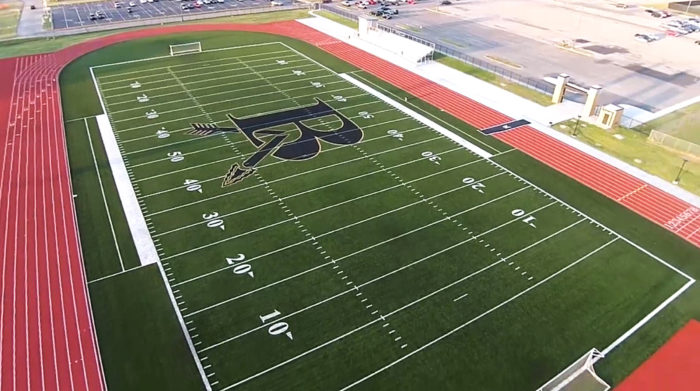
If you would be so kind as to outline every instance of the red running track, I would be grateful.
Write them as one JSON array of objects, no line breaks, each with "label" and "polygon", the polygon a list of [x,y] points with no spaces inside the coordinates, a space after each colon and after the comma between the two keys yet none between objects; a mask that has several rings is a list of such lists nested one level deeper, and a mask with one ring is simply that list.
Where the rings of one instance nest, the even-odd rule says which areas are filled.
[{"label": "red running track", "polygon": [[698,389],[697,385],[700,384],[700,344],[700,323],[696,320],[691,320],[644,363],[640,366],[614,390],[619,391],[653,391],[662,390],[685,391],[694,391]]},{"label": "red running track", "polygon": [[[163,27],[126,32],[85,42],[54,53],[0,60],[0,125],[0,139],[4,139],[0,157],[0,245],[2,249],[0,331],[0,390],[101,390],[105,388],[91,315],[73,202],[57,77],[62,68],[77,57],[111,44],[149,36],[183,32],[223,30],[263,32],[287,36],[308,42],[420,98],[481,129],[512,121],[507,116],[392,64],[296,22],[291,21],[259,25],[188,25]],[[700,246],[700,209],[691,206],[617,169],[580,152],[528,127],[498,134],[498,138],[609,197]]]}]

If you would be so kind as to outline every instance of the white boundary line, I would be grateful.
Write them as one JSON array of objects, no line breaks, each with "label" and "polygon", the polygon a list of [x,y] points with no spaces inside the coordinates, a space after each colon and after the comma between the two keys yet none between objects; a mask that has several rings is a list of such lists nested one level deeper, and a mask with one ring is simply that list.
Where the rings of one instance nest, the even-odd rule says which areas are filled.
[{"label": "white boundary line", "polygon": [[[96,116],[107,155],[120,198],[133,239],[143,266],[145,261],[141,256],[134,231],[131,229],[132,225],[129,219],[130,215],[127,211],[128,205],[122,195],[123,192],[128,192],[130,198],[133,197],[131,202],[135,202],[137,216],[132,216],[132,218],[139,218],[146,229],[145,237],[150,243],[141,243],[148,248],[149,256],[155,258],[149,260],[157,264],[165,287],[185,338],[204,385],[207,391],[211,391],[212,389],[197,354],[181,313],[180,312],[164,271],[147,227],[136,197],[133,186],[132,186],[113,131],[106,113]],[[90,69],[94,85],[104,112],[107,113],[92,67]],[[115,169],[116,167],[111,163],[120,163],[119,170],[124,172],[118,173]],[[123,180],[119,181],[118,175],[126,177]],[[104,122],[103,127],[99,123]]]},{"label": "white boundary line", "polygon": [[109,224],[112,236],[119,260],[120,265],[123,272],[125,269],[120,249],[118,244],[114,227],[107,201],[101,176],[97,162],[88,123],[87,122],[87,118],[84,118],[84,121],[86,132],[90,146],[93,161],[100,187],[103,202],[108,219]]},{"label": "white boundary line", "polygon": [[642,327],[667,306],[695,283],[695,279],[691,279],[671,296],[664,301],[651,312],[639,321],[635,325],[604,349],[600,352],[605,356],[618,346]]},{"label": "white boundary line", "polygon": [[142,265],[159,262],[160,260],[141,209],[133,187],[111,126],[106,114],[96,116],[100,133],[102,138],[109,163],[126,218],[140,261]]},{"label": "white boundary line", "polygon": [[479,156],[486,159],[490,159],[493,155],[481,148],[469,142],[445,128],[415,111],[404,106],[373,88],[345,73],[343,74],[338,74],[338,76],[359,88],[380,99],[389,105],[419,122],[427,126],[451,140],[455,142]]}]

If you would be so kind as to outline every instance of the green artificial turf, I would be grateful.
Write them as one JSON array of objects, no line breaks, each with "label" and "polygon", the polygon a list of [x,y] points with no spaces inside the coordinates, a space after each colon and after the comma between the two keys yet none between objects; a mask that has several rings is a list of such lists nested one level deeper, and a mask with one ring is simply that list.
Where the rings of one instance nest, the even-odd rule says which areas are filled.
[{"label": "green artificial turf", "polygon": [[[150,228],[180,310],[197,353],[192,359],[166,294],[166,287],[154,267],[133,270],[91,283],[92,303],[110,303],[94,311],[110,390],[133,389],[133,384],[156,384],[166,374],[177,373],[171,384],[203,384],[197,373],[183,363],[201,363],[212,389],[338,389],[355,384],[358,389],[535,389],[593,347],[603,349],[689,281],[660,258],[694,276],[699,276],[698,249],[604,197],[398,89],[302,42],[265,34],[218,32],[164,36],[117,44],[74,61],[60,76],[81,235],[89,278],[108,276],[117,266],[112,228],[129,268],[138,264],[123,217],[116,208],[118,197],[91,117],[101,113],[102,98]],[[363,140],[353,145],[343,138],[320,142],[322,151],[313,158],[291,161],[267,155],[251,174],[233,185],[221,186],[226,173],[261,151],[239,132],[191,133],[193,122],[233,128],[230,118],[249,118],[316,104],[321,99],[363,130]],[[687,320],[698,315],[698,292],[693,287],[598,365],[606,381],[618,382]],[[344,72],[495,155],[487,161],[337,75]],[[168,57],[168,45],[201,40],[205,53]],[[284,133],[287,144],[300,135],[294,126],[285,123],[272,127],[283,133],[257,134],[261,145]],[[303,122],[320,133],[339,127],[339,117],[329,115]],[[128,356],[161,360],[150,372],[132,371]],[[88,67],[156,56],[164,58],[93,68],[101,95],[96,93]],[[112,225],[107,222],[90,147],[100,171]],[[129,324],[128,332],[99,331],[114,321]],[[149,310],[162,319],[158,324],[139,323]],[[92,188],[95,200],[80,202],[82,191]],[[128,278],[149,271],[148,277],[129,285]],[[174,352],[162,351],[163,341],[172,341]],[[146,119],[146,111],[156,110],[158,118]],[[150,101],[140,104],[136,97],[146,94]],[[136,338],[158,332],[159,339]],[[135,300],[141,309],[129,310]]]}]

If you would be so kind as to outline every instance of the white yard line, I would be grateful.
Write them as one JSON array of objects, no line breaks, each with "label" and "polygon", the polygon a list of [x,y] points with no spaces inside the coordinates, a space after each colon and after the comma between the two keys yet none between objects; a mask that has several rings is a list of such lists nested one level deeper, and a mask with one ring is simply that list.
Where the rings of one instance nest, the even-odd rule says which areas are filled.
[{"label": "white yard line", "polygon": [[[154,84],[161,85],[157,87],[132,89],[129,85],[121,87],[115,87],[109,90],[123,90],[128,91],[123,93],[105,95],[105,99],[110,99],[130,95],[136,92],[144,92],[149,93],[155,91],[176,87],[176,85],[169,84],[167,85],[162,85],[163,82],[157,82],[155,81],[148,84]],[[249,76],[256,74],[252,72],[248,73],[242,73],[218,77],[208,79],[188,82],[190,85],[194,84],[209,83],[229,79],[233,79],[235,80],[229,84],[233,85],[252,81]],[[212,84],[201,87],[191,89],[192,91],[203,90],[207,90],[222,85],[219,83]],[[268,79],[275,79],[289,77],[289,75],[270,76]],[[268,73],[279,72],[280,68],[275,70],[263,71],[260,73]],[[325,70],[316,70],[312,71],[307,71],[307,73],[327,72]],[[234,81],[240,79],[245,79],[240,81]],[[326,76],[317,76],[320,77],[328,77]],[[142,87],[145,83],[141,83]]]},{"label": "white yard line", "polygon": [[[341,390],[346,390],[368,379],[442,340],[467,326],[513,301],[530,291],[543,284],[601,250],[618,239],[615,238],[544,279],[522,291],[457,327],[424,345],[414,350],[389,364],[345,387]],[[224,391],[238,386],[299,359],[334,343],[371,325],[382,321],[408,306],[414,305],[414,303],[410,303],[405,306],[394,311],[388,314],[375,319],[326,342],[303,352],[295,356],[228,386],[220,389],[220,391]]]},{"label": "white yard line", "polygon": [[[268,183],[273,183],[300,176],[308,175],[310,173],[359,161],[368,158],[364,156],[351,159],[316,168],[268,181]],[[177,209],[213,199],[258,187],[263,185],[258,184],[224,193],[175,207],[148,214],[149,216]],[[380,152],[386,153],[417,145],[438,139],[437,137],[431,139],[420,141],[410,144],[401,146]],[[162,194],[173,191],[181,190],[183,186],[174,187],[143,195],[142,198],[146,198]],[[206,179],[200,180],[199,183],[207,183],[211,181],[220,180],[225,175],[218,175]],[[284,163],[284,161],[276,161],[270,163],[258,166],[259,170],[260,169]],[[342,146],[326,149],[325,152],[329,152],[338,149],[347,148],[347,146]],[[387,135],[365,140],[365,142],[372,141],[391,136]],[[424,126],[404,131],[404,134],[413,131],[425,128]],[[438,153],[437,155],[457,150],[455,149],[450,149],[450,150]],[[412,160],[406,164],[424,159],[422,156],[421,158]],[[394,167],[400,166],[405,164],[401,164]],[[375,153],[370,156],[375,156]]]},{"label": "white yard line", "polygon": [[417,121],[426,125],[432,129],[469,150],[477,155],[487,159],[491,158],[493,155],[481,148],[467,141],[463,138],[459,136],[419,113],[402,105],[394,100],[373,88],[347,74],[337,75],[361,89],[376,97],[405,114],[413,118]]},{"label": "white yard line", "polygon": [[[183,140],[173,143],[169,144],[165,144],[155,147],[148,148],[127,153],[129,154],[146,151],[189,142],[197,140],[197,138],[187,140]],[[120,141],[122,145],[129,143],[151,138],[153,137],[153,134],[149,134],[149,135],[127,139],[126,140],[122,139]],[[347,106],[341,109],[335,109],[340,111],[355,107],[360,107],[366,105],[374,104],[378,102],[373,100],[350,106]],[[175,134],[191,129],[191,127],[187,127],[185,128],[180,128],[169,131],[170,135]],[[211,122],[214,124],[221,124],[230,122],[228,119],[226,120],[217,121]],[[206,136],[200,136],[201,138]]]},{"label": "white yard line", "polygon": [[[247,95],[235,98],[224,100],[219,100],[215,102],[204,104],[207,105],[217,104],[225,102],[230,102],[241,99],[248,99],[256,97],[279,93],[276,91],[272,91],[253,95]],[[152,103],[148,105],[148,109],[154,109],[160,106],[186,101],[190,100],[189,96],[188,98],[169,100],[159,103]],[[231,90],[227,88],[221,91],[209,94],[199,95],[197,97],[198,99],[220,95],[231,95]],[[131,107],[133,108],[111,111],[112,115],[130,111],[144,110],[144,106]],[[260,86],[254,86],[245,88],[235,89],[236,93],[249,90],[260,90]],[[293,82],[300,82],[317,80],[318,78],[311,77],[295,80]],[[309,85],[301,87],[293,88],[285,91],[292,91],[313,88]],[[338,81],[324,83],[325,85],[329,85],[347,82],[340,80]],[[157,96],[149,96],[151,103]],[[213,88],[227,87],[223,84]],[[123,103],[135,103],[132,101],[127,101]],[[159,112],[159,114],[170,112],[168,111]],[[241,83],[248,83],[251,81],[244,81]],[[180,91],[174,94],[182,94]],[[115,106],[111,103],[111,107]]]},{"label": "white yard line", "polygon": [[[195,64],[204,63],[223,62],[218,64],[195,68],[201,73],[195,73],[188,76],[180,77],[183,79],[201,77],[204,75],[226,72],[237,71],[245,68],[229,68],[229,66],[237,63],[237,58],[233,57],[220,60],[199,61],[194,63],[189,63],[191,66],[186,69],[180,71],[184,72],[186,71],[191,72]],[[162,72],[151,75],[147,73],[155,69],[160,70],[167,68],[175,68],[180,65],[171,65],[162,67],[145,69],[141,71],[137,71],[129,72],[129,74],[134,74],[136,78],[147,80],[152,77],[163,76]],[[116,76],[120,74],[112,74],[113,73],[100,77],[101,85],[109,85],[117,83],[124,83],[125,80],[101,81],[106,77]],[[269,61],[272,57],[251,61],[252,62],[256,62]],[[290,63],[304,62],[308,60],[302,59],[304,60],[292,60],[286,62]],[[296,54],[290,53],[290,56],[283,56],[283,58],[297,58]],[[227,67],[223,70],[206,71],[212,68],[219,68],[222,67]],[[270,63],[265,65],[273,66],[278,65],[275,63]],[[145,82],[141,84],[146,84],[151,82]],[[227,63],[222,61],[231,61]],[[158,81],[168,80],[167,79],[160,80]]]},{"label": "white yard line", "polygon": [[[175,258],[180,256],[213,246],[254,233],[276,226],[283,224],[320,212],[333,208],[334,204],[307,213],[292,217],[251,230],[229,237],[173,254],[163,258],[163,260]],[[437,197],[468,187],[470,185],[463,185],[435,195],[428,197],[419,200],[385,212],[363,219],[342,227],[344,229],[357,225],[363,224],[367,222],[383,216],[392,213],[421,204]],[[315,235],[316,238],[320,238],[340,230],[336,229],[320,235]]]},{"label": "white yard line", "polygon": [[[270,91],[264,93],[235,97],[235,98],[216,100],[218,101],[202,104],[200,104],[201,109],[206,106],[219,105],[223,103],[228,103],[243,100],[249,101],[253,98],[269,95],[279,96],[279,91]],[[125,118],[113,121],[115,123],[123,122],[133,120],[143,120],[144,116],[139,114],[138,116]],[[183,110],[183,108],[179,107],[174,109],[160,111],[157,113],[161,115],[173,112],[178,112]],[[314,88],[310,85],[286,90],[287,91],[301,90]],[[144,107],[135,107],[137,108],[122,111],[144,110]],[[190,99],[181,99],[181,100],[166,102],[169,103],[185,101]],[[344,83],[344,81],[337,81],[326,84],[333,84]],[[313,77],[308,79],[298,80],[293,81],[296,82],[307,80],[315,80]],[[219,93],[209,95],[216,95],[226,93],[231,93],[228,91],[224,91]],[[247,106],[238,106],[237,108],[255,107],[254,106]],[[276,101],[267,101],[266,103],[278,102]],[[147,107],[150,108],[157,105],[152,105]],[[109,114],[114,114],[117,112],[112,112]],[[261,87],[253,87],[257,89]],[[259,102],[256,106],[260,106]],[[190,109],[194,107],[186,107]],[[290,100],[288,98],[283,100]],[[287,74],[285,77],[289,77]],[[314,95],[318,95],[316,92]]]},{"label": "white yard line", "polygon": [[[210,162],[202,163],[198,165],[170,171],[135,180],[135,183],[152,180],[157,178],[185,171],[203,167],[209,165],[231,160],[233,159],[230,156]],[[372,126],[378,126],[402,120],[405,120],[409,118],[401,118],[396,120],[388,121],[378,124]],[[344,148],[344,146],[339,146],[341,147],[328,148],[321,153],[327,153],[331,151],[338,150]],[[243,157],[251,156],[257,152],[251,152],[251,153],[243,155]],[[421,141],[423,142],[440,138],[439,136],[428,140]],[[275,163],[279,164],[285,162],[281,160]],[[369,128],[371,126],[367,126],[364,128]],[[354,117],[348,117],[351,118],[356,118]],[[417,144],[422,142],[418,142]]]},{"label": "white yard line", "polygon": [[[301,217],[340,206],[346,204],[350,203],[388,191],[406,186],[406,185],[426,179],[452,171],[474,163],[481,160],[475,160],[447,169],[438,171],[434,173],[408,181],[389,186],[373,192],[367,193],[335,203],[327,207],[321,208],[297,217]],[[223,218],[252,210],[261,207],[296,197],[303,194],[307,194],[340,183],[349,181],[344,180],[313,188],[309,190],[297,193],[274,200],[269,201],[231,212],[219,215],[219,218]],[[159,237],[197,226],[206,225],[206,222],[198,221],[197,222],[178,227],[170,230],[158,233],[155,237]],[[471,186],[476,183],[481,182],[506,173],[500,172],[477,181],[468,185],[458,187],[452,190],[457,190],[464,187]],[[381,170],[378,172],[383,172],[386,170]]]},{"label": "white yard line", "polygon": [[[214,87],[228,87],[228,90],[233,89],[230,87],[235,87],[236,85],[241,84],[249,83],[251,81],[248,79],[244,80],[236,81],[225,83],[219,83]],[[178,95],[184,92],[170,92],[157,95],[150,94],[148,98],[157,99],[173,95]],[[110,107],[126,104],[133,103],[133,100],[121,100],[123,101],[114,102],[110,103]],[[111,97],[127,96],[140,91],[133,91],[130,93],[119,94],[117,95],[112,95]],[[207,90],[213,88],[209,86],[207,87],[203,87],[192,89],[193,91],[202,90]],[[319,81],[335,75],[328,75],[316,77]],[[157,89],[152,87],[152,89],[140,92],[149,92]],[[289,82],[283,82],[279,84],[286,84]],[[176,86],[173,85],[168,87],[171,88]],[[245,89],[237,89],[237,91],[243,90]],[[212,80],[219,80],[217,79],[209,79]],[[208,96],[207,94],[202,96]]]},{"label": "white yard line", "polygon": [[[173,57],[169,55],[158,56],[126,61],[98,65],[91,67],[96,69],[101,68],[127,64],[151,61],[161,59],[168,59]],[[264,43],[236,46],[224,48],[205,50],[205,51],[189,54],[194,55],[204,53],[239,49],[244,48],[274,45],[281,45],[281,42],[269,42]],[[197,64],[205,62],[224,61],[230,60],[236,57],[225,57],[225,58],[197,61],[185,64],[174,65],[171,67],[190,67]],[[138,71],[115,73],[99,77],[102,79],[109,77],[118,77],[130,74],[143,72],[143,70],[138,70]],[[255,55],[266,55],[272,53],[281,53],[288,52],[288,50],[280,50],[282,51],[260,53]],[[164,66],[160,67],[149,68],[149,70],[160,70],[169,66]],[[254,55],[250,55],[245,57],[256,56]]]},{"label": "white yard line", "polygon": [[[276,319],[278,321],[284,320],[342,296],[379,281],[383,280],[387,277],[414,266],[441,254],[461,246],[512,223],[520,219],[516,218],[508,221],[481,233],[470,237],[405,265],[399,267],[367,281],[320,301]],[[498,264],[503,262],[503,259],[498,259],[497,261],[470,274],[440,288],[414,301],[407,305],[395,310],[384,316],[387,317],[426,299],[465,280],[483,272]],[[222,345],[258,330],[268,326],[266,324],[228,338],[205,348],[199,351],[201,353]],[[188,314],[185,316],[188,317],[212,309],[234,300],[234,297],[209,306]],[[518,254],[523,251],[519,251],[506,258],[507,259],[516,254]],[[538,210],[545,208],[550,205],[542,207]]]},{"label": "white yard line", "polygon": [[[509,196],[521,192],[529,187],[525,186],[464,210],[445,218],[441,218],[430,223],[368,246],[334,260],[339,262],[345,259],[359,254],[422,230],[449,220],[450,219],[500,200]],[[332,262],[328,262],[311,268],[286,278],[248,292],[241,294],[237,298],[245,296],[300,276],[317,269],[332,264]],[[254,261],[290,248],[311,241],[307,239],[277,249],[246,260],[240,263],[250,263]],[[173,285],[176,286],[186,284],[200,279],[216,273],[230,269],[235,266],[226,266],[189,279],[185,280]],[[342,227],[333,231],[336,232],[346,227]]]},{"label": "white yard line", "polygon": [[450,336],[467,326],[473,323],[506,305],[554,278],[560,274],[573,267],[618,240],[618,238],[614,238],[604,244],[542,280],[520,292],[506,300],[464,323],[437,338],[414,350],[400,358],[367,375],[356,381],[342,388],[341,391],[344,391],[353,387],[397,364]]},{"label": "white yard line", "polygon": [[90,146],[91,153],[93,160],[94,166],[97,176],[99,183],[104,207],[107,215],[111,233],[122,271],[126,270],[125,269],[122,256],[117,239],[109,207],[106,198],[104,187],[99,169],[96,158],[87,120],[85,117],[84,121],[86,132]]},{"label": "white yard line", "polygon": [[[118,131],[119,134],[131,131],[138,130],[145,128],[151,128],[157,126],[161,126],[170,122],[190,120],[191,119],[201,117],[202,113],[198,115],[190,116],[170,119],[170,120],[146,124],[146,125],[137,126]],[[351,89],[355,89],[354,85],[349,87],[326,91],[323,92],[327,93],[333,93]],[[230,108],[209,112],[208,115],[230,112]],[[287,98],[265,102],[266,104],[271,103],[282,102],[290,99]],[[261,103],[257,103],[244,106],[240,106],[239,108],[245,108],[259,106]],[[287,108],[277,109],[273,111],[282,111],[294,109],[299,107],[291,107]],[[314,97],[318,95],[319,94],[312,94],[296,97],[297,98]],[[367,94],[362,94],[355,96],[350,96],[353,97],[362,96]],[[263,113],[257,114],[262,116]],[[134,119],[139,117],[135,117]]]}]

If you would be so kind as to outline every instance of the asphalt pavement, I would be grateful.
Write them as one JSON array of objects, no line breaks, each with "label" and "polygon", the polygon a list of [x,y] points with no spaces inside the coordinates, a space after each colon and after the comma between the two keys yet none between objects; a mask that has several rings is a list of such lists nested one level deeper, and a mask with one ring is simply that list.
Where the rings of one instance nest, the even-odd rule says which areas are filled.
[{"label": "asphalt pavement", "polygon": [[[181,4],[194,4],[194,1],[163,0],[155,2],[148,2],[142,3],[138,0],[133,0],[135,6],[131,7],[132,13],[128,13],[129,1],[121,1],[121,7],[116,9],[114,1],[86,3],[52,7],[51,11],[54,29],[58,30],[62,29],[136,20],[148,18],[183,15],[207,12],[228,11],[249,8],[257,8],[271,5],[269,0],[224,0],[224,3],[202,4],[200,8],[194,8],[182,11]],[[105,14],[105,19],[90,20],[90,14],[99,10]],[[281,0],[286,5],[291,4],[291,0]]]},{"label": "asphalt pavement", "polygon": [[[600,104],[612,103],[629,105],[650,111],[656,111],[700,95],[700,68],[690,72],[676,71],[660,71],[654,68],[664,69],[663,64],[653,68],[645,64],[619,60],[615,53],[600,52],[598,56],[586,56],[561,49],[552,44],[529,38],[505,29],[488,26],[482,23],[488,18],[475,17],[469,20],[463,20],[449,16],[441,12],[450,6],[439,6],[439,0],[419,0],[414,4],[405,4],[391,7],[399,10],[399,14],[388,20],[381,20],[382,24],[399,28],[415,36],[449,47],[453,50],[502,68],[511,73],[534,80],[551,79],[564,72],[570,75],[575,83],[586,87],[596,84],[604,85]],[[324,8],[333,8],[355,14],[366,14],[373,6],[363,9],[342,6],[338,1],[331,4],[324,4]],[[590,51],[609,49],[607,45],[591,43],[586,46]],[[490,59],[502,58],[518,65],[517,69]],[[572,96],[573,100],[582,101],[584,96]],[[544,30],[547,26],[532,26]]]}]

